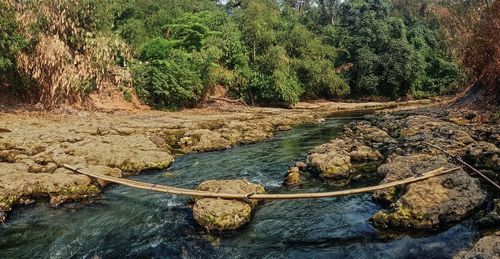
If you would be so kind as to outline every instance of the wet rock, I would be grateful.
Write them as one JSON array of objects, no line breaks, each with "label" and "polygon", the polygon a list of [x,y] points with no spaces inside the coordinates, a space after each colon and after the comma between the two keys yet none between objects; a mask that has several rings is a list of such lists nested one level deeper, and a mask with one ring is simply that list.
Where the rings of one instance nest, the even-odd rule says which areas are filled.
[{"label": "wet rock", "polygon": [[298,171],[303,171],[307,168],[307,164],[303,162],[299,161],[295,163],[295,167],[296,167],[300,170]]},{"label": "wet rock", "polygon": [[494,207],[493,208],[490,212],[480,219],[478,221],[479,226],[485,228],[491,228],[496,226],[500,226],[500,199],[496,199],[492,202],[494,203]]},{"label": "wet rock", "polygon": [[299,185],[301,183],[300,172],[299,168],[297,167],[293,167],[288,170],[287,178],[286,176],[285,183],[286,185],[291,186]]},{"label": "wet rock", "polygon": [[[352,168],[352,165],[349,157],[346,151],[339,150],[333,149],[335,148],[330,149],[327,147],[322,145],[314,149],[310,155],[309,154],[306,160],[306,164],[311,168],[319,172],[320,177],[324,178],[335,179],[339,179],[348,178]],[[330,144],[324,144],[334,147],[334,145]]]},{"label": "wet rock", "polygon": [[0,211],[0,224],[5,223],[7,217],[7,213],[2,211]]},{"label": "wet rock", "polygon": [[[375,226],[383,228],[396,227],[394,228],[432,229],[462,220],[485,202],[486,196],[480,186],[478,180],[471,177],[461,169],[452,173],[431,178],[402,187],[376,191],[373,196],[376,200],[380,200],[392,203],[390,209],[386,211],[380,211],[373,215],[372,220]],[[449,168],[456,167],[448,162],[445,157],[420,154],[409,156],[395,157],[379,168],[378,172],[386,177],[381,183],[390,182],[413,176],[417,176],[440,167]]]},{"label": "wet rock", "polygon": [[475,142],[467,146],[465,154],[464,159],[471,163],[474,166],[478,168],[482,168],[500,171],[500,149],[495,146],[494,144],[482,141],[478,142]]},{"label": "wet rock", "polygon": [[240,201],[219,199],[209,199],[205,198],[197,201],[193,207],[193,215],[196,222],[202,226],[209,230],[217,230],[221,231],[234,230],[239,228],[245,224],[250,220],[252,210],[249,204]]},{"label": "wet rock", "polygon": [[70,171],[61,168],[56,170],[52,173],[38,173],[34,174],[28,172],[29,167],[24,164],[8,163],[0,163],[0,211],[9,211],[13,205],[25,202],[30,197],[51,196],[59,196],[58,200],[54,200],[54,205],[70,200],[75,200],[86,197],[95,195],[101,191],[91,182],[90,178],[83,175],[74,174]]},{"label": "wet rock", "polygon": [[496,258],[500,258],[500,231],[493,234],[482,238],[468,251],[462,251],[455,255],[453,259],[467,259],[492,258],[490,259]]},{"label": "wet rock", "polygon": [[[246,224],[250,219],[252,211],[259,201],[255,200],[242,201],[210,198],[200,198],[192,197],[195,202],[193,209],[193,215],[196,222],[202,226],[209,230],[234,230]],[[238,193],[242,194],[259,193],[264,193],[265,191],[261,185],[254,184],[244,180],[208,180],[200,184],[196,189],[202,191],[221,193]]]}]

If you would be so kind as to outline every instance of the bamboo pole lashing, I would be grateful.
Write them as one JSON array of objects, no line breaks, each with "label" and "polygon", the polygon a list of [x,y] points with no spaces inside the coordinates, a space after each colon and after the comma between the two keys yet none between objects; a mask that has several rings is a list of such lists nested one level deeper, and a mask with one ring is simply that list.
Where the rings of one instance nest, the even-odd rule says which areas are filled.
[{"label": "bamboo pole lashing", "polygon": [[267,199],[271,200],[288,199],[303,199],[324,198],[371,192],[378,190],[421,181],[429,178],[451,173],[462,168],[459,167],[448,169],[441,167],[428,172],[419,176],[415,176],[396,181],[386,183],[374,186],[330,192],[308,193],[276,194],[234,193],[219,193],[203,191],[153,184],[127,179],[119,178],[111,176],[87,172],[69,165],[62,165],[71,171],[106,181],[123,185],[139,189],[147,190],[178,195],[183,195],[210,198],[237,199]]}]

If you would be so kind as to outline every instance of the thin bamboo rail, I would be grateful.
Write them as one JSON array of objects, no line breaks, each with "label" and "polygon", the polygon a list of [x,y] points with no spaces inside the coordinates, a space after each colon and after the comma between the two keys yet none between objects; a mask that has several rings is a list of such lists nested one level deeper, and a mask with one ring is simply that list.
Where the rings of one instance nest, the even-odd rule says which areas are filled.
[{"label": "thin bamboo rail", "polygon": [[62,165],[66,168],[75,172],[106,181],[116,183],[135,188],[178,195],[183,195],[210,198],[241,199],[268,199],[272,200],[285,199],[303,199],[320,198],[335,197],[370,192],[378,190],[421,181],[429,178],[447,174],[460,169],[460,167],[450,169],[446,169],[442,167],[436,169],[428,172],[420,176],[409,177],[404,179],[375,186],[346,190],[329,192],[311,193],[277,194],[258,194],[252,193],[244,194],[222,193],[207,192],[161,185],[147,183],[126,179],[119,178],[95,173],[85,172],[78,168],[68,165]]}]

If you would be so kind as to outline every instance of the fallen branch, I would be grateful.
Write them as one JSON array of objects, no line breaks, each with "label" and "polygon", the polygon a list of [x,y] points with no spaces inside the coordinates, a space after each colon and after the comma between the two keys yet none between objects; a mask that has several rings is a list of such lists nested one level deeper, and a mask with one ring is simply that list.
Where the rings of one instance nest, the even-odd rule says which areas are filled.
[{"label": "fallen branch", "polygon": [[240,199],[268,199],[272,200],[283,199],[301,199],[320,198],[335,197],[370,192],[378,190],[421,181],[429,178],[447,174],[460,169],[460,167],[449,169],[441,167],[426,173],[420,176],[416,176],[375,186],[346,190],[329,192],[311,193],[277,194],[256,194],[252,193],[246,194],[222,193],[218,193],[194,190],[141,182],[132,180],[119,178],[105,175],[87,172],[69,165],[62,165],[66,168],[75,172],[106,181],[116,183],[135,188],[171,194],[211,198]]},{"label": "fallen branch", "polygon": [[458,156],[454,155],[440,147],[433,144],[426,142],[422,142],[427,145],[435,148],[446,154],[454,159],[460,163],[464,165],[473,171],[478,174],[487,181],[500,190],[500,186],[496,183],[481,172],[469,164],[464,161]]}]

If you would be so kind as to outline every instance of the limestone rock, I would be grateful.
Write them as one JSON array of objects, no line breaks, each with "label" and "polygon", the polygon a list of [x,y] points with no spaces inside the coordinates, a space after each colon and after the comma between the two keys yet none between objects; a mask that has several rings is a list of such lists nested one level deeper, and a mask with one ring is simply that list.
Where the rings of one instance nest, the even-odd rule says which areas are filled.
[{"label": "limestone rock", "polygon": [[[237,229],[247,223],[250,219],[252,211],[259,201],[255,200],[244,201],[209,198],[192,198],[195,202],[193,209],[193,215],[196,222],[202,226],[209,230],[218,230],[220,231]],[[202,191],[206,191],[220,193],[240,193],[244,194],[255,193],[264,193],[265,191],[261,185],[254,184],[244,180],[207,180],[200,184],[196,189]]]},{"label": "limestone rock", "polygon": [[344,136],[352,138],[362,138],[363,142],[370,145],[376,143],[385,144],[389,144],[397,142],[386,132],[377,127],[371,125],[371,123],[367,121],[358,121],[360,122],[355,122],[347,124],[344,128]]},{"label": "limestone rock", "polygon": [[[374,192],[374,198],[392,203],[388,211],[380,211],[373,215],[372,219],[375,226],[383,228],[393,227],[402,228],[432,229],[462,220],[485,202],[486,196],[480,186],[478,180],[470,177],[463,169],[452,173],[430,178],[420,182],[413,183],[398,189],[391,189]],[[378,171],[385,176],[383,183],[390,182],[417,175],[442,167],[451,168],[456,167],[448,162],[444,156],[419,155],[395,157],[386,164],[380,167]]]},{"label": "limestone rock", "polygon": [[455,255],[453,259],[459,259],[488,258],[495,259],[500,258],[500,231],[493,234],[482,238],[468,251],[462,251]]},{"label": "limestone rock", "polygon": [[335,139],[330,142],[319,146],[311,150],[306,160],[307,165],[314,170],[317,170],[322,178],[335,179],[344,179],[348,178],[353,170],[352,162],[357,162],[379,160],[383,158],[381,154],[376,150],[364,145],[358,141],[345,139]]},{"label": "limestone rock", "polygon": [[349,154],[350,158],[354,161],[376,161],[382,159],[383,157],[378,150],[375,150],[367,146],[363,145],[353,146],[351,153],[350,151]]},{"label": "limestone rock", "polygon": [[458,125],[435,118],[421,115],[416,115],[414,116],[410,116],[400,123],[403,123],[398,131],[399,139],[406,144],[406,145],[414,150],[419,150],[424,147],[428,149],[428,147],[423,146],[422,142],[429,142],[445,149],[457,155],[461,155],[465,152],[465,148],[474,141],[469,134],[458,126]]},{"label": "limestone rock", "polygon": [[234,230],[246,224],[250,219],[252,210],[250,205],[244,202],[234,200],[214,199],[205,198],[197,201],[193,207],[193,215],[196,222],[202,226],[209,230],[217,230],[221,231],[228,230]]},{"label": "limestone rock", "polygon": [[299,185],[301,183],[300,172],[299,168],[297,167],[293,167],[288,170],[288,173],[285,180],[285,184],[289,186]]}]

